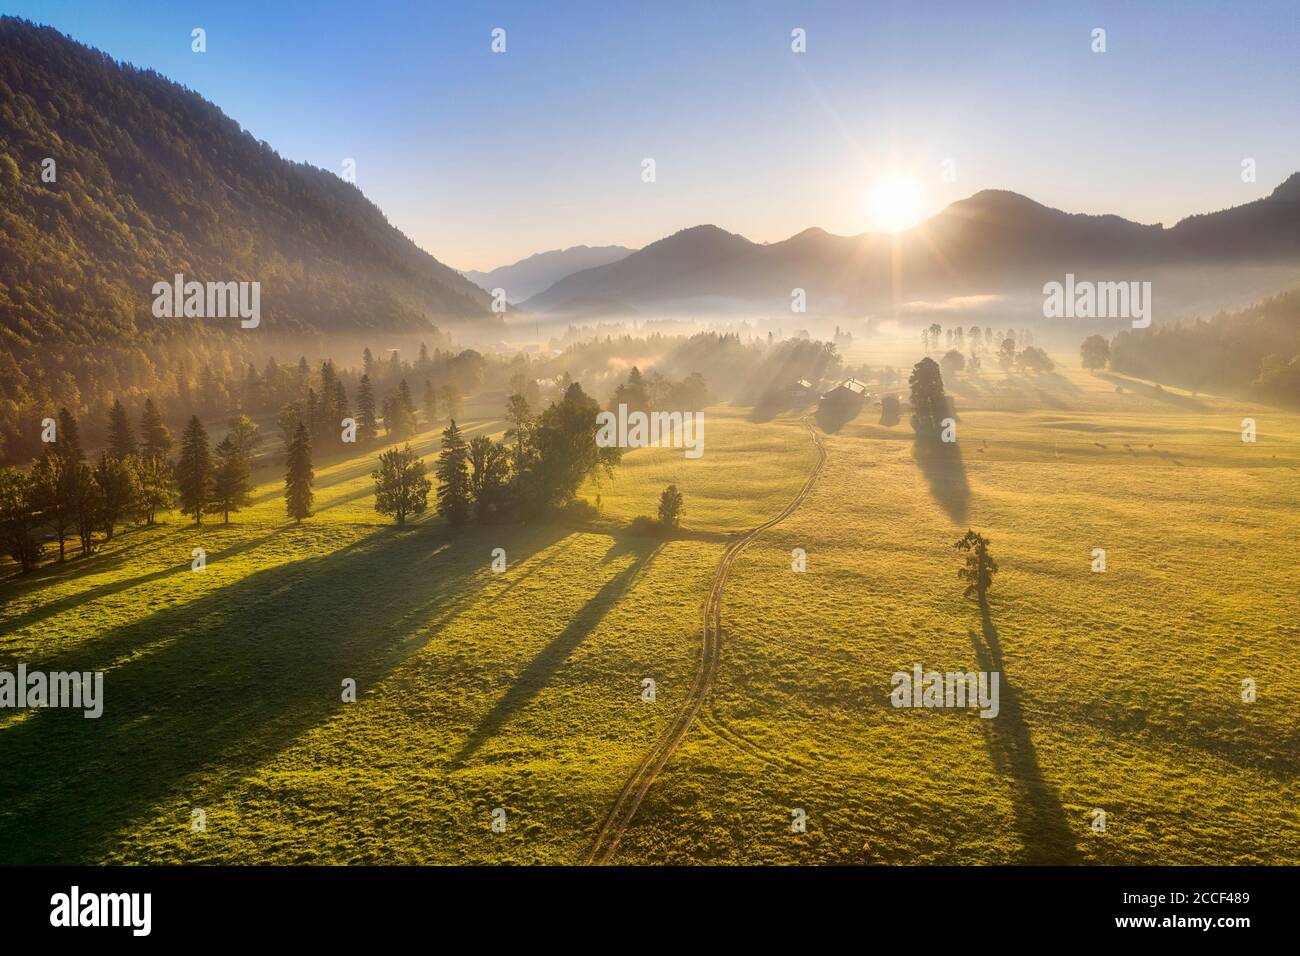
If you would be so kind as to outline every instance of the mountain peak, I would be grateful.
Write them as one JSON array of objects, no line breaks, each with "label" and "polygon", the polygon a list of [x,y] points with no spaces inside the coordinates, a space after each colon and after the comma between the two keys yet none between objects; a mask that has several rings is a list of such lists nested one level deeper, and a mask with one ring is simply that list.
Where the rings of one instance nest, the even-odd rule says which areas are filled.
[{"label": "mountain peak", "polygon": [[1044,209],[1043,205],[1015,191],[996,189],[985,189],[953,204],[964,208],[986,210],[1005,210],[1010,211]]},{"label": "mountain peak", "polygon": [[1284,201],[1300,201],[1300,171],[1292,174],[1270,194],[1269,199]]},{"label": "mountain peak", "polygon": [[702,224],[683,229],[667,237],[650,244],[639,252],[644,253],[666,249],[702,249],[743,248],[753,245],[751,241],[740,235],[729,232],[713,224]]}]

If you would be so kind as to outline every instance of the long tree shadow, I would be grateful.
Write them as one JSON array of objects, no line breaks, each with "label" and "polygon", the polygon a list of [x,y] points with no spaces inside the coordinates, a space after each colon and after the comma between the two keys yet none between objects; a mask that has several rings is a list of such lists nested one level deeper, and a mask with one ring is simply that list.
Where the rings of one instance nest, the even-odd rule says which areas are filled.
[{"label": "long tree shadow", "polygon": [[[73,610],[87,603],[103,598],[108,598],[132,588],[139,587],[175,574],[191,571],[191,557],[187,554],[181,563],[129,578],[110,581],[73,594],[37,605],[8,620],[1,622],[4,632],[16,632],[53,616]],[[210,563],[224,560],[257,548],[274,538],[278,532],[270,532],[219,551],[213,551],[207,556]],[[105,570],[112,570],[110,566],[90,569],[94,573],[101,573]],[[163,546],[161,541],[154,541],[155,547]]]},{"label": "long tree shadow", "polygon": [[454,769],[464,767],[468,760],[540,691],[579,645],[591,634],[607,613],[633,585],[636,579],[663,546],[634,537],[629,540],[615,541],[613,548],[635,553],[635,559],[593,595],[562,632],[548,643],[516,678],[509,688],[474,728],[451,764]]},{"label": "long tree shadow", "polygon": [[928,485],[933,498],[954,523],[960,525],[965,523],[971,494],[964,467],[961,451],[957,442],[946,443],[930,437],[917,436],[913,446],[913,457]]},{"label": "long tree shadow", "polygon": [[824,432],[828,434],[834,434],[860,414],[866,405],[865,401],[859,398],[852,399],[827,399],[820,402],[815,415],[817,426]]},{"label": "long tree shadow", "polygon": [[982,635],[968,632],[981,671],[1000,673],[999,712],[996,717],[979,721],[994,768],[1010,781],[1014,816],[1025,854],[1024,862],[1033,865],[1064,865],[1082,862],[1076,842],[1057,793],[1043,777],[1028,725],[1023,714],[1019,694],[1006,673],[997,629],[987,608],[982,608]]},{"label": "long tree shadow", "polygon": [[1133,379],[1124,378],[1110,373],[1096,372],[1096,377],[1123,387],[1136,394],[1157,400],[1188,410],[1205,410],[1205,404],[1197,398],[1168,391],[1163,388]]},{"label": "long tree shadow", "polygon": [[[204,794],[235,785],[256,767],[341,708],[341,680],[354,677],[363,693],[421,646],[411,633],[434,629],[492,577],[485,556],[502,534],[468,529],[454,535],[433,522],[384,530],[331,554],[267,569],[182,607],[166,609],[40,662],[27,661],[29,670],[72,671],[105,670],[103,717],[88,720],[77,710],[33,710],[0,730],[0,864],[82,863],[101,860],[121,835],[162,803],[180,798],[185,782],[200,775]],[[547,547],[566,534],[561,528],[516,528],[506,545],[518,561]]]},{"label": "long tree shadow", "polygon": [[46,542],[41,564],[27,573],[21,572],[18,564],[10,560],[8,555],[0,556],[0,565],[13,571],[9,576],[0,576],[0,587],[13,595],[21,595],[88,573],[102,573],[113,570],[129,562],[133,554],[152,545],[155,539],[145,534],[158,526],[132,525],[118,529],[110,546],[101,541],[98,549],[89,555],[81,554],[75,535],[69,542],[70,556],[63,562],[57,561],[57,547],[51,547],[52,542]]},{"label": "long tree shadow", "polygon": [[766,423],[783,414],[800,412],[807,408],[812,402],[812,397],[792,398],[784,390],[770,390],[760,396],[751,409],[748,420],[753,423]]},{"label": "long tree shadow", "polygon": [[[313,486],[318,494],[326,489],[370,475],[378,465],[378,457],[391,448],[407,444],[380,438],[369,445],[345,449],[338,447],[331,448],[327,454],[316,453],[313,464],[318,473]],[[277,450],[256,470],[255,484],[266,483],[269,487],[252,498],[252,504],[259,504],[283,496],[283,490],[278,484],[278,473],[282,471],[283,453]],[[414,451],[422,457],[436,456],[441,448],[440,430],[434,429],[420,435],[410,443]],[[466,424],[458,422],[467,441],[478,434],[488,434],[499,419],[485,419]],[[358,454],[364,454],[366,458],[345,468],[334,467],[357,458]],[[367,487],[367,493],[373,494],[373,488]]]}]

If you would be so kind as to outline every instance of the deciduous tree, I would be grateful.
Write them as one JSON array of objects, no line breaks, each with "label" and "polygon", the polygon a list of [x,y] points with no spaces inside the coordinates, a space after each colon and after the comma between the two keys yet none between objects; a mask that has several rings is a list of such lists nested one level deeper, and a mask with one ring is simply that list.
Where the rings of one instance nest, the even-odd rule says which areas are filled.
[{"label": "deciduous tree", "polygon": [[426,477],[426,467],[424,462],[408,444],[402,449],[391,449],[379,456],[379,467],[372,473],[376,494],[375,509],[379,514],[394,515],[397,524],[402,525],[408,516],[423,514],[427,507],[427,499],[433,483]]},{"label": "deciduous tree", "polygon": [[677,528],[685,509],[682,495],[675,484],[669,484],[662,492],[658,508],[658,519],[665,528]]},{"label": "deciduous tree", "polygon": [[998,565],[989,552],[989,540],[973,530],[968,530],[965,535],[954,544],[955,548],[966,553],[965,566],[958,569],[957,576],[966,582],[964,597],[976,596],[980,607],[987,607],[987,594],[992,582],[994,574],[998,571]]}]

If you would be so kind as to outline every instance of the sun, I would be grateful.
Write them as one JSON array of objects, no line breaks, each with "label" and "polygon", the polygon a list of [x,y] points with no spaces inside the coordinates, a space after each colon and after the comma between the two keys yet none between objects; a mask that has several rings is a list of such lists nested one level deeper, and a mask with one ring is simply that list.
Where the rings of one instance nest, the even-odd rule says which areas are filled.
[{"label": "sun", "polygon": [[873,229],[886,232],[897,232],[910,228],[918,223],[921,217],[921,198],[920,191],[914,180],[906,176],[888,176],[877,181],[870,194],[870,211]]}]

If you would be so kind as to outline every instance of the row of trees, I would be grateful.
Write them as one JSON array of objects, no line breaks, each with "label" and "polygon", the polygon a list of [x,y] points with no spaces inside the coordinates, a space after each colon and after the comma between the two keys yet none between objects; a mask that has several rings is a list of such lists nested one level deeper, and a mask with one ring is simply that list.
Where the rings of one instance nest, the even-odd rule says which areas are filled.
[{"label": "row of trees", "polygon": [[[1000,368],[1006,373],[1014,369],[1022,372],[1051,373],[1056,366],[1044,349],[1031,345],[1026,345],[1017,352],[1017,339],[1010,337],[1003,340],[994,356]],[[951,375],[964,371],[978,372],[982,366],[982,360],[977,351],[973,350],[969,358],[960,351],[953,349],[945,353],[939,361],[943,371]]]},{"label": "row of trees", "polygon": [[116,424],[112,442],[93,465],[86,461],[76,417],[64,407],[55,419],[46,423],[47,444],[44,452],[28,472],[9,467],[0,468],[0,536],[7,551],[25,572],[35,568],[41,559],[47,534],[57,542],[59,562],[67,558],[67,542],[75,535],[84,556],[93,552],[99,539],[110,540],[121,523],[133,520],[152,525],[158,512],[173,508],[176,496],[172,470],[165,457],[172,438],[158,418],[147,419],[143,445],[138,445],[118,406],[112,411]]},{"label": "row of trees", "polygon": [[[47,449],[27,472],[11,467],[0,468],[0,541],[25,573],[39,565],[47,536],[57,543],[59,562],[67,559],[67,541],[76,536],[82,556],[93,554],[99,542],[111,540],[121,524],[134,522],[152,526],[158,514],[177,508],[197,524],[206,516],[219,516],[228,524],[230,515],[251,504],[251,461],[261,439],[256,424],[243,415],[231,421],[227,435],[213,448],[200,418],[192,415],[181,436],[174,462],[167,457],[176,442],[148,400],[138,436],[120,401],[111,409],[108,443],[92,466],[85,459],[77,418],[65,407],[49,425]],[[286,502],[289,515],[299,521],[310,514],[312,476],[310,438],[305,425],[299,421],[286,445]]]},{"label": "row of trees", "polygon": [[[65,539],[75,530],[84,555],[93,551],[97,534],[109,540],[120,522],[134,517],[152,524],[157,512],[176,507],[196,524],[216,514],[228,523],[231,515],[251,504],[251,461],[260,440],[256,425],[244,416],[232,421],[227,435],[213,448],[203,423],[192,415],[180,437],[174,462],[166,457],[175,442],[161,420],[148,415],[142,423],[144,442],[139,441],[124,408],[118,404],[110,415],[109,445],[93,469],[85,463],[76,419],[66,408],[60,412],[54,442],[28,473],[12,468],[0,469],[0,535],[25,572],[39,563],[45,527],[58,539],[60,560],[65,559]],[[574,381],[560,400],[534,416],[524,394],[511,394],[507,406],[508,430],[502,442],[480,435],[468,440],[453,419],[444,430],[436,470],[436,512],[455,526],[472,517],[480,523],[527,520],[566,507],[586,479],[610,474],[621,457],[621,450],[596,445],[598,404]],[[377,512],[394,516],[399,524],[426,511],[433,486],[423,461],[408,444],[382,453],[374,473]],[[284,496],[287,514],[298,523],[310,516],[313,498],[312,434],[301,417],[286,427]],[[659,514],[666,527],[676,525],[683,507],[675,486],[665,491]],[[414,415],[406,388],[398,387],[396,416]]]},{"label": "row of trees", "polygon": [[1291,407],[1300,407],[1300,289],[1285,292],[1233,313],[1221,313],[1208,320],[1170,322],[1144,329],[1122,329],[1109,339],[1092,334],[1081,344],[1082,367],[1095,370],[1106,368],[1135,377],[1156,380],[1196,390],[1220,389]]},{"label": "row of trees", "polygon": [[626,405],[629,411],[673,410],[678,411],[695,411],[703,409],[708,402],[708,391],[705,379],[699,372],[692,372],[682,381],[673,381],[656,371],[644,376],[637,366],[633,366],[625,382],[617,386],[610,402],[610,409],[617,409],[619,405]]},{"label": "row of trees", "polygon": [[460,396],[481,386],[489,362],[476,351],[429,350],[422,342],[415,361],[400,360],[396,349],[382,362],[365,349],[361,370],[339,369],[330,360],[313,367],[304,356],[294,364],[282,364],[272,355],[260,368],[251,361],[238,336],[233,339],[197,336],[155,344],[147,355],[134,345],[110,344],[87,356],[73,349],[57,366],[48,368],[35,355],[24,357],[0,349],[0,459],[21,464],[40,456],[44,445],[31,425],[61,406],[78,416],[95,444],[103,442],[108,426],[100,411],[120,402],[137,415],[148,395],[155,414],[179,429],[192,413],[204,420],[224,419],[233,415],[273,415],[290,405],[307,421],[319,448],[336,435],[350,395],[357,395],[363,375],[374,395],[391,395],[404,379],[421,388],[426,408],[432,404],[428,396],[436,396],[445,417],[455,417]]},{"label": "row of trees", "polygon": [[[437,513],[453,525],[462,525],[472,517],[479,523],[529,520],[568,506],[585,480],[611,474],[622,455],[619,448],[600,448],[596,443],[598,404],[574,381],[559,400],[535,416],[524,394],[512,394],[507,401],[508,429],[501,443],[482,435],[468,439],[453,419],[442,433],[441,448],[434,470]],[[426,511],[434,482],[427,477],[425,463],[409,445],[383,453],[372,476],[375,483],[377,512],[394,516],[398,524]]]},{"label": "row of trees", "polygon": [[1033,335],[1029,329],[1010,329],[996,333],[991,327],[970,326],[967,331],[958,326],[945,329],[937,322],[921,330],[923,348],[926,354],[942,350],[961,350],[968,347],[973,357],[981,351],[1001,350],[1009,339],[1013,351],[1033,345]]}]

